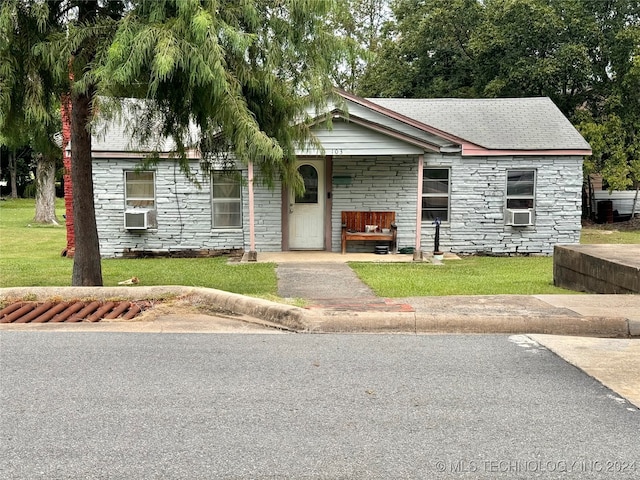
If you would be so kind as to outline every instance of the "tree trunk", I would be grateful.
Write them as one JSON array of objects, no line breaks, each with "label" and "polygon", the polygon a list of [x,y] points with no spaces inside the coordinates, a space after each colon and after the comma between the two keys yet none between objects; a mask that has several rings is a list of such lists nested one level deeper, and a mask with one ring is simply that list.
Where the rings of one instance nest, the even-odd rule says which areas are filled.
[{"label": "tree trunk", "polygon": [[35,213],[34,222],[36,223],[60,225],[55,212],[55,161],[40,154],[37,157],[36,174],[36,192]]},{"label": "tree trunk", "polygon": [[15,151],[10,149],[9,152],[8,163],[8,167],[10,175],[10,185],[11,191],[10,198],[14,199],[18,199],[17,188],[17,161]]},{"label": "tree trunk", "polygon": [[636,188],[634,198],[631,215],[631,219],[634,219],[635,217],[639,194],[640,188],[640,182],[636,182]]},{"label": "tree trunk", "polygon": [[92,176],[91,137],[88,127],[91,114],[91,95],[74,93],[72,97],[71,124],[71,175],[73,186],[74,231],[76,241],[72,280],[72,286],[103,286],[101,264],[95,212],[93,182]]},{"label": "tree trunk", "polygon": [[64,173],[63,176],[63,187],[66,217],[65,222],[67,243],[66,248],[62,251],[62,255],[72,259],[75,253],[75,246],[73,204],[73,192],[71,176],[71,158],[68,149],[71,138],[71,101],[69,93],[61,96],[62,143],[62,153]]}]

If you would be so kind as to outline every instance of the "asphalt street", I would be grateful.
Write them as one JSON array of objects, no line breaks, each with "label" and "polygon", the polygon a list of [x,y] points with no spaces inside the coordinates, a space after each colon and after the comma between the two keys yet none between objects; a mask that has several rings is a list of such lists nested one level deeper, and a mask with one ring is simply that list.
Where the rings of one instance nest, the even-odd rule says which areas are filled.
[{"label": "asphalt street", "polygon": [[283,478],[638,478],[640,474],[640,411],[598,382],[525,336],[487,335],[244,335],[1,331],[0,340],[0,479],[112,478],[116,479]]}]

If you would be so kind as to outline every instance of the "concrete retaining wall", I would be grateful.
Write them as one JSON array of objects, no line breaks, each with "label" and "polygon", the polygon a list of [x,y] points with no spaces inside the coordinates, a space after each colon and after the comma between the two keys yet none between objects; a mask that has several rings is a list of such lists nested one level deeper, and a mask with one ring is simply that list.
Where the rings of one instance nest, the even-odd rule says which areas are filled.
[{"label": "concrete retaining wall", "polygon": [[554,250],[554,285],[573,290],[607,294],[611,293],[630,294],[640,294],[640,245],[575,245],[569,246],[557,245]]}]

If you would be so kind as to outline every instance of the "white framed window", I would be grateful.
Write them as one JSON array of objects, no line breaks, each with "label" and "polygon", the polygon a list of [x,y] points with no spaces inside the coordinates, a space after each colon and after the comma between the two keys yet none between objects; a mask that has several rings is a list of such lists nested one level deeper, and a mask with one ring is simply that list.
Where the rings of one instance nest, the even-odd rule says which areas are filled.
[{"label": "white framed window", "polygon": [[242,228],[242,223],[241,179],[240,172],[236,171],[212,172],[212,222],[213,228]]},{"label": "white framed window", "polygon": [[449,221],[450,198],[450,169],[446,168],[436,168],[428,167],[423,169],[422,213],[422,221],[427,221],[431,222],[438,218],[443,222]]},{"label": "white framed window", "polygon": [[535,203],[535,189],[536,173],[534,169],[521,169],[516,170],[507,170],[506,201],[506,209],[523,210],[528,209],[533,210]]},{"label": "white framed window", "polygon": [[535,169],[515,169],[507,171],[506,193],[505,204],[505,223],[512,226],[521,227],[534,225],[536,174]]},{"label": "white framed window", "polygon": [[139,208],[154,209],[156,204],[155,197],[155,171],[125,171],[125,206],[128,208]]}]

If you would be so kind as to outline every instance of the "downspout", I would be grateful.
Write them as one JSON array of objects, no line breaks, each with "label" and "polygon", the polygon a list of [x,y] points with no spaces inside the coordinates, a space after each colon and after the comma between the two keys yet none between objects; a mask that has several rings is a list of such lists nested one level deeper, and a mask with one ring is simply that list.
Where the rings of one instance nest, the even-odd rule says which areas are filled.
[{"label": "downspout", "polygon": [[416,228],[415,247],[413,257],[413,261],[422,261],[421,240],[422,207],[423,181],[424,157],[422,154],[418,156],[418,182],[417,191],[416,214]]},{"label": "downspout", "polygon": [[248,161],[248,185],[249,207],[249,225],[250,247],[249,252],[246,252],[243,259],[245,261],[253,262],[257,261],[257,254],[255,246],[255,219],[254,196],[254,190],[253,188],[254,178],[253,161]]}]

